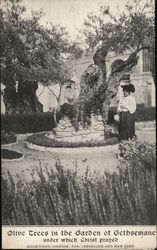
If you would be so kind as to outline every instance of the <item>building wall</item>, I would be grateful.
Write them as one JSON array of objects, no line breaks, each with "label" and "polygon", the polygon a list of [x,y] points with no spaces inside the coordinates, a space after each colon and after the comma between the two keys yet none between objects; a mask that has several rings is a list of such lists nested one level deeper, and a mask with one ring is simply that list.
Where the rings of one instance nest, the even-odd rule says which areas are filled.
[{"label": "building wall", "polygon": [[[58,107],[58,102],[57,97],[59,97],[59,105],[63,105],[64,103],[68,103],[70,99],[76,100],[79,94],[80,90],[78,85],[80,84],[78,83],[75,85],[74,83],[71,87],[71,89],[67,88],[69,89],[66,88],[68,84],[63,85],[61,89],[61,95],[60,92],[60,88],[59,84],[55,84],[51,86],[47,87],[46,85],[45,87],[40,83],[38,83],[38,88],[36,92],[38,99],[41,104],[43,104],[43,112],[47,112],[52,111],[56,108]],[[60,98],[59,96],[60,94]]]},{"label": "building wall", "polygon": [[[143,72],[143,51],[140,51],[138,55],[139,57],[137,65],[132,70],[130,77],[131,82],[135,85],[135,90],[136,88],[135,94],[133,94],[135,97],[137,104],[143,104],[149,106],[155,106],[155,89],[153,79],[151,73],[152,72]],[[94,64],[92,58],[94,54],[94,50],[90,55],[86,55],[84,54],[82,58],[76,61],[74,60],[71,62],[73,70],[77,71],[76,72],[77,77],[80,81],[82,75],[90,64]],[[119,59],[126,60],[131,52],[126,51],[125,53],[117,55],[116,54],[115,52],[109,52],[107,58],[106,56],[106,60],[107,78],[110,74],[111,70],[111,65],[115,60]],[[116,96],[112,101],[111,106],[113,106],[117,105],[118,98],[122,95],[122,91],[120,87]],[[122,81],[121,86],[123,83]]]},{"label": "building wall", "polygon": [[[135,85],[136,90],[134,94],[137,104],[143,104],[149,106],[155,106],[155,88],[152,76],[150,71],[144,72],[143,69],[143,51],[140,51],[138,55],[139,57],[137,65],[132,70],[130,77],[131,82]],[[93,56],[95,51],[88,53],[84,54],[80,59],[70,61],[69,64],[73,73],[71,78],[75,83],[71,90],[67,90],[65,85],[62,89],[60,101],[61,105],[67,102],[69,97],[70,97],[76,100],[79,95],[80,89],[80,83],[81,77],[89,65],[93,64]],[[58,103],[55,95],[52,94],[51,91],[46,88],[42,91],[43,86],[39,84],[38,93],[42,92],[42,93],[39,97],[39,101],[43,104],[43,111],[46,112],[52,110],[57,107]],[[126,60],[129,56],[130,52],[126,52],[118,55],[114,52],[109,52],[107,58],[106,56],[106,60],[107,78],[110,74],[111,70],[111,65],[115,60],[119,59]],[[123,93],[122,89],[123,88],[119,87],[117,94],[113,99],[110,106],[117,106],[118,100],[122,97]],[[50,86],[54,92],[58,93],[59,89],[59,85],[55,84],[57,85]],[[123,81],[119,84],[122,85],[126,83]]]},{"label": "building wall", "polygon": [[43,104],[43,112],[46,112],[51,111],[55,108],[57,108],[58,104],[57,97],[59,96],[60,88],[59,84],[54,84],[53,86],[49,86],[49,88],[45,86],[45,87],[40,83],[38,83],[38,88],[36,92],[38,99],[41,104]]}]

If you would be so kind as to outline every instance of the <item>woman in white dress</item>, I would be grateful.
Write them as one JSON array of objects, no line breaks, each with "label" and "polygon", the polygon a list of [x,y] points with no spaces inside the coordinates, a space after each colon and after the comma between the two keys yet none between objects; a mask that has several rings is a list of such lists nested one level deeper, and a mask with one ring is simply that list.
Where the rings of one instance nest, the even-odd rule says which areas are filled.
[{"label": "woman in white dress", "polygon": [[123,92],[124,96],[119,102],[117,110],[119,115],[119,129],[118,127],[119,132],[120,140],[128,140],[133,138],[134,136],[135,138],[135,119],[136,103],[135,98],[130,94],[134,92],[135,92],[135,88],[133,84],[128,84],[130,85],[126,85],[120,86],[123,88]]}]

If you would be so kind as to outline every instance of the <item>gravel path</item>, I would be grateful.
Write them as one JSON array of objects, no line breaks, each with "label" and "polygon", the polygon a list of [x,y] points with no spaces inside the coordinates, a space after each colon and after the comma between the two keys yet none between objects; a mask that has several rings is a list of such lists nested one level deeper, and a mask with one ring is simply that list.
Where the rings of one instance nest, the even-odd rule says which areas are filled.
[{"label": "gravel path", "polygon": [[2,168],[2,175],[6,176],[7,171],[8,169],[15,178],[17,173],[21,178],[29,178],[30,172],[34,169],[38,169],[39,165],[43,168],[46,164],[48,168],[53,168],[55,171],[55,166],[56,160],[60,159],[62,164],[65,169],[75,169],[77,164],[77,169],[79,174],[83,174],[86,170],[88,165],[90,172],[96,171],[100,172],[105,171],[109,171],[113,172],[118,164],[118,160],[115,152],[119,151],[118,150],[118,145],[109,146],[104,152],[88,153],[85,152],[80,154],[80,153],[76,154],[68,153],[64,154],[64,153],[60,154],[58,150],[58,153],[45,152],[41,152],[34,150],[28,149],[24,141],[20,141],[18,144],[11,147],[12,150],[17,150],[26,155],[23,161],[15,161],[9,162],[3,161]]},{"label": "gravel path", "polygon": [[[17,174],[22,178],[28,181],[31,177],[30,173],[35,169],[37,169],[40,167],[45,168],[45,164],[49,168],[55,169],[55,164],[57,159],[60,158],[61,162],[65,169],[75,169],[77,164],[77,169],[79,174],[82,175],[86,170],[87,166],[92,173],[96,171],[101,173],[105,171],[109,171],[112,172],[117,170],[118,162],[116,155],[118,152],[118,145],[108,146],[107,145],[103,152],[86,153],[88,152],[74,154],[70,153],[60,153],[58,150],[58,153],[47,152],[43,152],[29,149],[23,139],[22,139],[15,145],[4,147],[6,148],[19,151],[25,155],[24,159],[20,161],[14,161],[10,162],[6,161],[2,161],[2,176],[6,178],[8,169],[16,181]],[[155,130],[154,123],[149,123],[146,127],[146,123],[140,123],[136,128],[136,133],[139,140],[146,141],[153,143],[155,142]]]}]

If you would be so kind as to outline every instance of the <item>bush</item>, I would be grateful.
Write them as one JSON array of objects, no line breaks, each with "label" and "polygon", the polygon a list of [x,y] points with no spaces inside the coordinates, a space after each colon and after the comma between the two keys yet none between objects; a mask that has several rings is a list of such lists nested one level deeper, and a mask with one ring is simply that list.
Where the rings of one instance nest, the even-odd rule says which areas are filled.
[{"label": "bush", "polygon": [[[6,131],[7,133],[12,131],[18,134],[23,133],[33,133],[52,130],[55,126],[53,112],[49,112],[45,113],[36,113],[16,114],[4,115],[3,113],[1,116],[1,129]],[[155,107],[138,107],[136,111],[135,117],[136,121],[149,121],[154,120],[156,119],[155,112]],[[111,107],[109,111],[108,122],[108,124],[115,123],[114,119],[114,115],[118,112],[116,107]],[[62,111],[58,113],[57,114],[57,118],[58,122],[62,117],[63,113]],[[65,111],[67,106],[65,104]]]},{"label": "bush", "polygon": [[[135,121],[151,121],[156,120],[156,108],[154,107],[148,107],[138,106],[137,104],[137,108],[135,114]],[[108,122],[109,124],[114,123],[115,123],[114,119],[114,115],[117,114],[117,108],[115,107],[110,107],[108,118]]]},{"label": "bush", "polygon": [[1,129],[7,131],[5,132],[10,132],[12,131],[18,134],[23,133],[23,134],[28,133],[32,133],[44,131],[52,130],[55,126],[53,113],[47,112],[49,113],[33,113],[21,114],[1,115]]},{"label": "bush", "polygon": [[65,170],[59,161],[56,164],[56,173],[51,169],[51,171],[46,168],[43,171],[41,167],[37,171],[32,173],[32,182],[24,182],[20,177],[16,184],[8,171],[9,181],[2,178],[2,223],[5,225],[87,225],[153,225],[156,223],[155,218],[156,213],[155,208],[155,190],[155,169],[153,168],[149,171],[137,162],[136,166],[123,168],[119,168],[119,171],[112,174],[108,173],[101,175],[94,173],[92,176],[87,169],[84,176],[77,176],[77,166],[74,172]]},{"label": "bush", "polygon": [[16,142],[17,138],[16,136],[13,132],[7,133],[5,133],[4,129],[1,134],[1,144],[8,144]]},{"label": "bush", "polygon": [[154,167],[155,169],[156,157],[156,145],[148,142],[142,142],[135,139],[127,141],[122,141],[119,145],[119,155],[124,158],[124,159],[129,160],[136,162],[142,162],[146,168]]},{"label": "bush", "polygon": [[114,116],[116,113],[117,115],[117,108],[115,107],[110,107],[108,115],[108,124],[110,124],[115,123]]},{"label": "bush", "polygon": [[1,149],[1,155],[2,159],[17,159],[22,157],[22,154],[18,152],[6,149]]},{"label": "bush", "polygon": [[63,142],[55,141],[55,139],[51,139],[45,136],[45,133],[41,133],[43,134],[35,134],[30,136],[25,140],[27,141],[34,144],[47,147],[65,147],[69,148],[86,147],[90,147],[101,146],[112,145],[118,143],[118,139],[115,137],[107,139],[103,141],[97,142],[93,141],[87,142],[68,142]]},{"label": "bush", "polygon": [[135,115],[135,120],[138,121],[151,121],[156,120],[156,108],[154,107],[137,107],[137,109]]}]

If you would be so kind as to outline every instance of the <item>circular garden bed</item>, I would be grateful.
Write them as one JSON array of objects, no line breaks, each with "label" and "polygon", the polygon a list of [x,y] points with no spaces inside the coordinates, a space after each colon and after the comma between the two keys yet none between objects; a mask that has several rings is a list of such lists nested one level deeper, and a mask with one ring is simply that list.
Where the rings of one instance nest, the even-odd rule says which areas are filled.
[{"label": "circular garden bed", "polygon": [[22,159],[23,158],[23,154],[19,153],[19,152],[6,149],[1,149],[1,155],[2,159],[7,160]]},{"label": "circular garden bed", "polygon": [[17,137],[13,132],[7,133],[5,133],[4,129],[1,133],[1,144],[4,145],[11,145],[16,143],[17,141]]},{"label": "circular garden bed", "polygon": [[35,134],[31,136],[30,136],[25,140],[29,143],[34,144],[40,146],[51,148],[72,148],[89,147],[97,147],[102,146],[113,145],[118,143],[118,138],[116,137],[109,138],[99,142],[94,141],[84,142],[70,142],[56,141],[55,139],[51,139],[47,137],[46,138],[46,133],[43,133],[39,134]]}]

